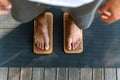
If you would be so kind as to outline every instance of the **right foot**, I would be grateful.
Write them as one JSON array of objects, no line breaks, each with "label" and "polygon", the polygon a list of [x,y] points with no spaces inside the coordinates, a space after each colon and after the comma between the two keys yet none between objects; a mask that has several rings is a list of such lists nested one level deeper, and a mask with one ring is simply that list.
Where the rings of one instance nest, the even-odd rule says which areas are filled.
[{"label": "right foot", "polygon": [[67,27],[66,31],[67,41],[67,49],[70,50],[76,50],[74,49],[78,48],[82,41],[82,30],[78,28],[78,27],[73,20],[70,15],[69,15],[66,20],[67,26],[65,27]]},{"label": "right foot", "polygon": [[12,6],[9,2],[8,0],[0,0],[0,15],[4,15],[9,13],[9,10]]},{"label": "right foot", "polygon": [[34,38],[35,43],[39,49],[44,50],[48,50],[49,48],[49,39],[48,30],[48,26],[47,22],[48,24],[47,20],[47,16],[46,18],[45,13],[43,13],[39,15],[36,20],[37,22],[36,28],[36,32]]}]

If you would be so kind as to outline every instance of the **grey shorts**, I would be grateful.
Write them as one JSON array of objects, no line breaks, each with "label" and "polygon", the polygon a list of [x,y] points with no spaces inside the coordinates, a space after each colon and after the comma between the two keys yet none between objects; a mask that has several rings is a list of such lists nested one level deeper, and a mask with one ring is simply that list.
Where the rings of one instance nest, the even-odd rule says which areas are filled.
[{"label": "grey shorts", "polygon": [[[49,8],[52,6],[47,5],[43,5],[43,4],[38,5],[38,3],[30,2],[27,0],[11,0],[11,2],[13,6],[13,8],[11,10],[13,18],[18,21],[23,22],[23,23],[28,22],[32,20],[40,14],[40,13],[48,8]],[[80,7],[75,8],[61,7],[56,7],[64,11],[69,12],[72,17],[77,25],[82,28],[85,29],[87,29],[91,24],[94,18],[94,16],[96,12],[96,11],[103,0],[95,0],[94,2],[87,4],[84,5]],[[52,8],[53,7],[54,7],[53,5]]]}]

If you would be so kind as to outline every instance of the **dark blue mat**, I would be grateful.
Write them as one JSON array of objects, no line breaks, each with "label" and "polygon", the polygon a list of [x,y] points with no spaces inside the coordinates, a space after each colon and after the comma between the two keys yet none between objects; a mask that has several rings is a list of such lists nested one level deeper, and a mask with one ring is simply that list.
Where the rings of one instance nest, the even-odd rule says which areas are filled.
[{"label": "dark blue mat", "polygon": [[[0,66],[9,67],[44,67],[42,66],[49,67],[120,67],[120,26],[120,22],[117,22],[113,24],[109,25],[104,23],[99,20],[99,16],[96,16],[96,17],[93,23],[90,28],[84,31],[84,51],[82,54],[78,54],[70,55],[64,54],[63,49],[63,32],[62,17],[62,13],[61,11],[57,11],[51,10],[54,14],[54,52],[50,55],[37,55],[33,54],[32,50],[33,36],[33,21],[29,22],[30,23],[23,24],[19,26],[12,31],[8,34],[2,38],[0,40]],[[57,16],[57,20],[56,18]]]}]

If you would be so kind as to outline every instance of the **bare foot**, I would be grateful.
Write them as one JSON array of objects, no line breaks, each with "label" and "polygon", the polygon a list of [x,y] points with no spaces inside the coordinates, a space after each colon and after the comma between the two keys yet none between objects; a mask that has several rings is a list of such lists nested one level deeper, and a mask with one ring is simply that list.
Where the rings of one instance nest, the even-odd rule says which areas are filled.
[{"label": "bare foot", "polygon": [[8,0],[0,0],[0,15],[4,15],[9,13],[9,10],[12,6],[9,2]]},{"label": "bare foot", "polygon": [[67,33],[66,31],[67,35],[67,46],[68,50],[74,50],[75,49],[80,45],[82,37],[82,32],[74,22],[69,14],[68,19],[66,19],[67,23],[68,27],[67,25],[67,31],[66,29]]},{"label": "bare foot", "polygon": [[39,15],[36,19],[37,22],[36,31],[34,38],[35,43],[37,46],[39,48],[43,50],[48,50],[49,48],[49,39],[48,30],[47,26],[48,28],[47,20],[47,16],[46,18],[45,13],[43,13]]}]

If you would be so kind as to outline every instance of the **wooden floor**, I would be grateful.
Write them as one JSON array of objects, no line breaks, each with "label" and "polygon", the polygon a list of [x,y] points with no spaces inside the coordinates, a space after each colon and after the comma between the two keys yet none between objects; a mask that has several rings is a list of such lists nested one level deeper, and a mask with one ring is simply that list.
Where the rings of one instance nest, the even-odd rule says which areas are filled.
[{"label": "wooden floor", "polygon": [[[23,67],[19,68],[5,67],[1,67],[0,70],[0,80],[120,80],[120,68],[56,68],[58,67],[54,68],[45,68],[47,67],[39,68],[33,68],[35,67],[27,68],[21,68]],[[17,22],[14,20],[12,18],[9,13],[9,15],[1,16],[0,17],[0,38],[1,38],[9,32],[15,28],[15,26],[20,24],[21,23]]]},{"label": "wooden floor", "polygon": [[118,68],[31,68],[33,67],[29,68],[13,68],[9,67],[11,68],[0,68],[0,80],[120,80],[120,69]]}]

